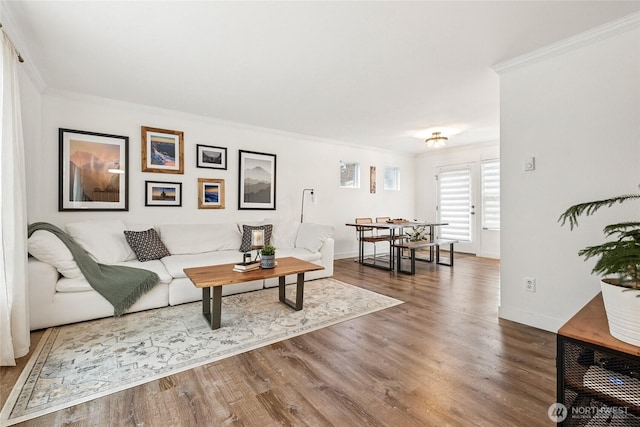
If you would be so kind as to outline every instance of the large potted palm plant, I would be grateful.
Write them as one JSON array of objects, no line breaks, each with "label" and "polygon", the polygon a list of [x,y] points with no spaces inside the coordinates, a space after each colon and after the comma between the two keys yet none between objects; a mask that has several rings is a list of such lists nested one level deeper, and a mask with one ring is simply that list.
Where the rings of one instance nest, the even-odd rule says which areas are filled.
[{"label": "large potted palm plant", "polygon": [[[640,347],[640,297],[640,259],[640,221],[625,221],[607,225],[603,231],[608,241],[598,245],[586,247],[577,253],[586,260],[597,256],[597,261],[592,272],[603,277],[601,284],[603,298],[611,335],[620,340]],[[611,207],[616,204],[630,200],[640,198],[640,194],[630,194],[607,199],[577,204],[567,209],[559,218],[562,225],[568,222],[571,229],[578,225],[578,217],[591,215],[603,207]]]}]

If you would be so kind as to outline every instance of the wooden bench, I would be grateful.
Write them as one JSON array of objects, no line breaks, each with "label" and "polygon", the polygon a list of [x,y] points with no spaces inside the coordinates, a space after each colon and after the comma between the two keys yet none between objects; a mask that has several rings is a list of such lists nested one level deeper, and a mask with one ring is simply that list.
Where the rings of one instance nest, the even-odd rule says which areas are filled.
[{"label": "wooden bench", "polygon": [[[397,271],[414,275],[415,273],[416,250],[419,249],[430,248],[430,254],[429,259],[424,259],[424,261],[433,262],[433,251],[435,247],[435,262],[440,265],[453,266],[454,260],[454,244],[460,242],[456,240],[438,239],[433,241],[414,241],[400,242],[393,244],[393,248],[396,248],[397,252],[396,261]],[[410,254],[410,270],[402,270],[401,266],[402,258],[401,253],[403,249],[409,250]],[[444,245],[449,245],[449,262],[442,262],[440,259],[440,246]]]}]

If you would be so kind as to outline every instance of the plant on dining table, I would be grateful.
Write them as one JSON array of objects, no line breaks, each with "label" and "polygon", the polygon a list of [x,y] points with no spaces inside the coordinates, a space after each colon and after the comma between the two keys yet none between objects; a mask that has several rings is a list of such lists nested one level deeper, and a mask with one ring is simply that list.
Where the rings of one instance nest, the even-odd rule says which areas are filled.
[{"label": "plant on dining table", "polygon": [[428,227],[424,226],[419,226],[414,228],[410,231],[405,231],[405,235],[408,237],[409,241],[417,241],[428,240],[430,235]]}]

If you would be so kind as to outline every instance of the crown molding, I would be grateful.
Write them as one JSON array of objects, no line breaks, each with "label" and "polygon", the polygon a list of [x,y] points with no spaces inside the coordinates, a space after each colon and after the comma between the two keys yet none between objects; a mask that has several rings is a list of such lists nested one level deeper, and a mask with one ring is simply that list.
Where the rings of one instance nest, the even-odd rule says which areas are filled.
[{"label": "crown molding", "polygon": [[16,50],[20,52],[21,56],[24,58],[24,62],[19,65],[23,67],[27,75],[40,93],[43,93],[47,87],[46,83],[37,69],[29,52],[26,48],[26,43],[24,43],[23,39],[19,34],[17,30],[19,28],[15,21],[6,1],[0,1],[0,13],[2,25],[2,29],[12,41]]},{"label": "crown molding", "polygon": [[386,148],[366,146],[350,142],[325,138],[283,130],[258,126],[244,123],[220,119],[212,117],[131,102],[59,89],[48,88],[43,92],[44,96],[97,105],[132,111],[137,113],[144,112],[154,115],[171,119],[179,119],[198,122],[245,131],[261,133],[280,137],[343,147],[350,147],[355,149],[387,153],[408,157],[414,157],[414,153],[401,152]]},{"label": "crown molding", "polygon": [[580,48],[584,46],[596,43],[634,29],[640,28],[640,12],[634,13],[563,40],[514,58],[496,64],[491,67],[496,73],[501,74],[523,66],[527,65]]}]

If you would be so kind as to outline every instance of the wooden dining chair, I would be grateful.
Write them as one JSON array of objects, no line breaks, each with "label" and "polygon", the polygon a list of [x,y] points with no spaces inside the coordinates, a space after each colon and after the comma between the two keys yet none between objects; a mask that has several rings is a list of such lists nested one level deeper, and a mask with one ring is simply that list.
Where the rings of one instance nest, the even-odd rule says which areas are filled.
[{"label": "wooden dining chair", "polygon": [[[387,216],[385,217],[376,217],[376,223],[385,223],[390,221],[392,219],[391,218]],[[390,231],[388,230],[380,230],[382,231],[378,233],[378,236],[386,236],[387,240],[389,239],[389,235]],[[403,240],[407,237],[405,236],[407,235],[402,234],[394,236],[394,241]]]},{"label": "wooden dining chair", "polygon": [[[373,244],[374,252],[373,258],[375,259],[377,255],[377,243],[389,241],[389,235],[378,235],[378,230],[372,227],[358,226],[356,228],[358,239],[360,239],[359,243],[364,250],[363,243],[369,243]],[[366,218],[362,217],[354,219],[356,224],[372,224],[372,218]]]}]

